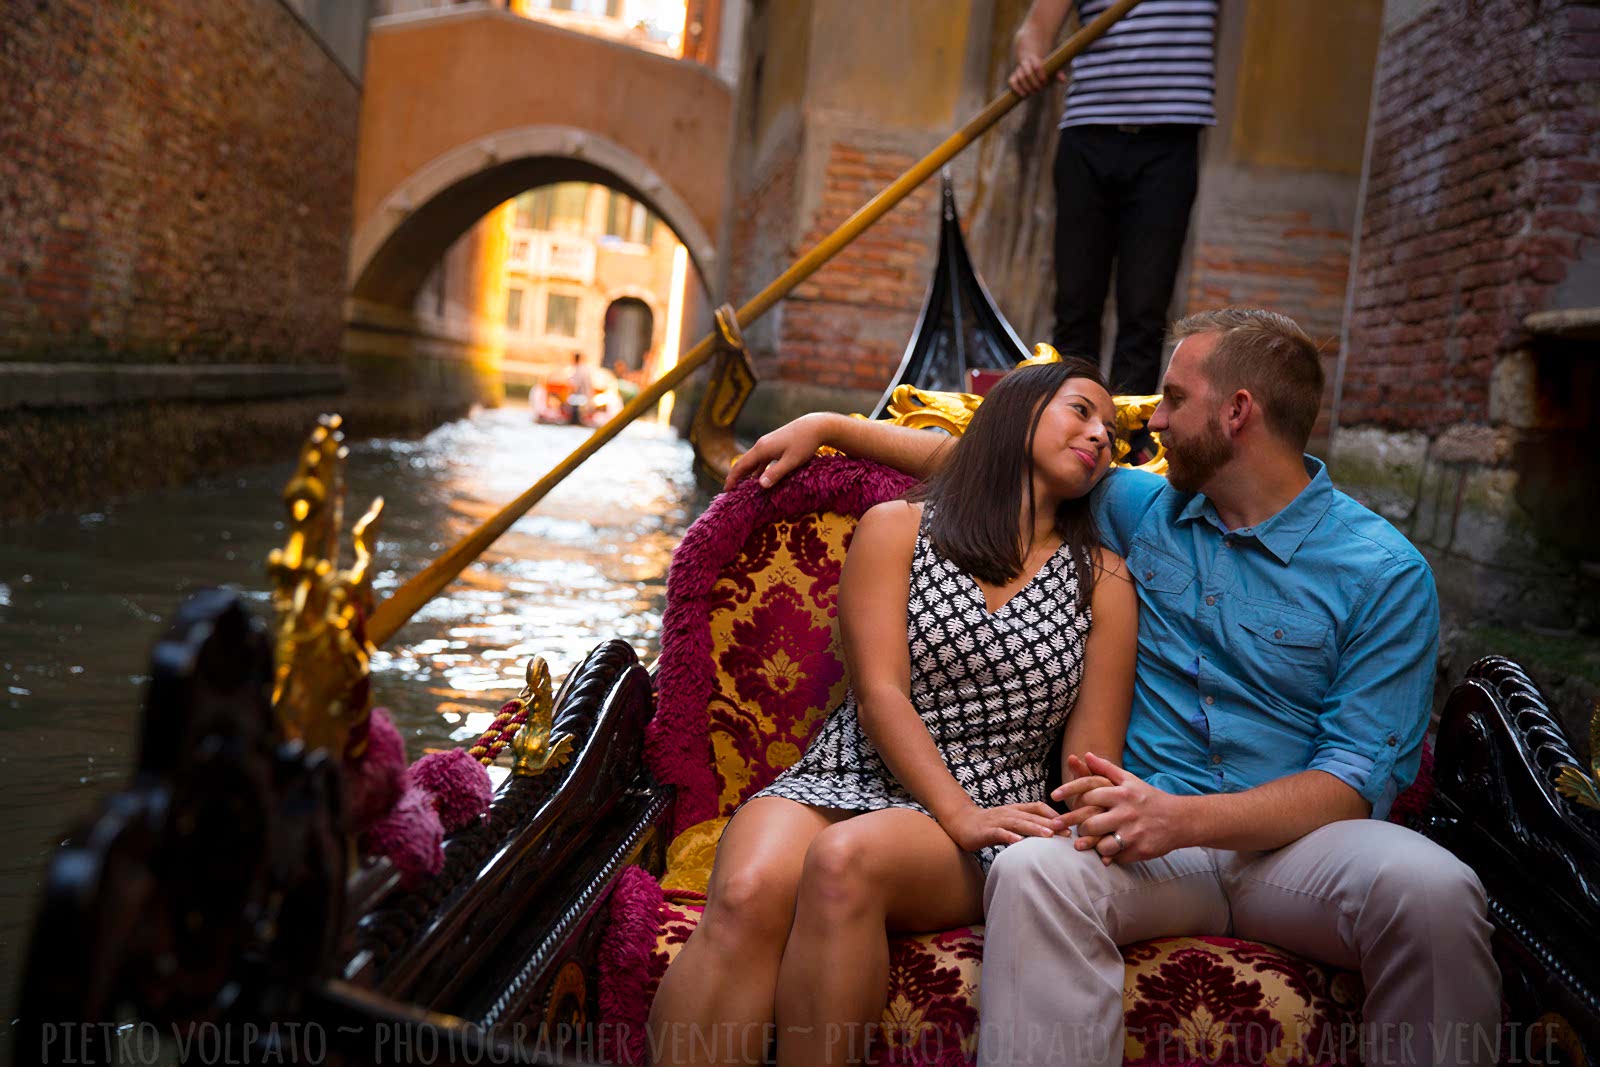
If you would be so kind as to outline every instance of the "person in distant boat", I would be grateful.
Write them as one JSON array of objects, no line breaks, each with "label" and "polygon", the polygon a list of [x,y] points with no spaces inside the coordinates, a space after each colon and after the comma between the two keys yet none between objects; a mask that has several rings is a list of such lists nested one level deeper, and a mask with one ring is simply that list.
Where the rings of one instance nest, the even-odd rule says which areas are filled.
[{"label": "person in distant boat", "polygon": [[[1317,347],[1292,319],[1263,310],[1229,308],[1180,320],[1159,406],[1149,422],[1167,451],[1169,477],[1120,468],[1104,479],[1090,503],[1108,549],[1124,554],[1140,601],[1138,673],[1122,768],[1089,756],[1086,767],[1114,784],[1079,778],[1055,792],[1077,807],[1052,825],[1057,836],[1023,841],[998,856],[987,881],[979,1061],[985,1064],[1060,1063],[1064,1046],[1077,1064],[1121,1064],[1124,1050],[1123,961],[1117,946],[1163,935],[1223,935],[1265,942],[1361,974],[1366,992],[1361,1038],[1364,1063],[1495,1062],[1501,990],[1483,887],[1471,869],[1433,840],[1383,819],[1396,797],[1417,776],[1432,705],[1439,618],[1434,579],[1424,557],[1389,523],[1334,488],[1323,462],[1305,454],[1324,384]],[[881,423],[811,414],[764,437],[730,470],[728,484],[756,473],[769,486],[825,444],[920,475],[938,470],[947,438]],[[1218,1058],[1258,1056],[1247,1036],[1218,1030]],[[1287,1039],[1315,1042],[1314,1029]]]},{"label": "person in distant boat", "polygon": [[[1142,395],[1156,393],[1167,318],[1198,184],[1199,133],[1214,123],[1215,39],[1218,0],[1143,0],[1073,61],[1052,175],[1056,192],[1054,345],[1062,354],[1100,359],[1102,319],[1111,278],[1115,276],[1116,329],[1109,381],[1119,391]],[[1074,6],[1084,23],[1105,11],[1113,0],[1034,0],[1014,39],[1015,67],[1007,83],[1024,98],[1048,87],[1041,69]]]},{"label": "person in distant boat", "polygon": [[631,402],[641,390],[638,373],[630,369],[624,360],[619,358],[613,361],[612,370],[616,380],[616,387],[623,403]]},{"label": "person in distant boat", "polygon": [[593,403],[595,396],[595,385],[593,373],[585,362],[581,352],[574,352],[572,369],[568,379],[569,392],[564,404],[568,421],[574,425],[581,424]]},{"label": "person in distant boat", "polygon": [[720,1062],[761,1061],[774,1022],[779,1063],[812,1065],[859,1059],[888,997],[888,932],[940,930],[980,922],[986,874],[1002,850],[1024,840],[1052,837],[1057,813],[1046,802],[1051,780],[1084,780],[1081,760],[1055,768],[1064,727],[1066,751],[1119,761],[1132,693],[1138,614],[1124,561],[1100,547],[1087,496],[1110,468],[1116,411],[1096,366],[1068,359],[1014,370],[992,389],[943,468],[921,492],[868,510],[854,533],[840,581],[839,616],[851,687],[847,698],[816,733],[802,758],[739,809],[719,841],[704,916],[663,978],[649,1019],[657,1063],[683,1062],[710,1033],[731,1035],[715,1046]]}]

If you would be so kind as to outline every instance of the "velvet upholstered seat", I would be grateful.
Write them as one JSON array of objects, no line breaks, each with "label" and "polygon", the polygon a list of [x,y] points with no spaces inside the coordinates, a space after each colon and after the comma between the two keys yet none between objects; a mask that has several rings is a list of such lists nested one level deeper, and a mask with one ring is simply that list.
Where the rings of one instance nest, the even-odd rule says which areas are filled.
[{"label": "velvet upholstered seat", "polygon": [[[766,493],[751,481],[718,498],[689,531],[673,558],[657,685],[658,705],[647,735],[646,758],[654,775],[677,790],[665,870],[627,869],[609,902],[610,920],[601,955],[600,1008],[619,1063],[646,1060],[644,1024],[657,983],[700,917],[718,836],[738,805],[798,758],[813,732],[843,697],[847,686],[838,633],[836,586],[854,523],[869,506],[904,493],[910,478],[862,460],[819,458]],[[1362,990],[1359,978],[1257,943],[1217,937],[1184,937],[1125,946],[1126,1063],[1332,1064],[1357,1062],[1356,1033]],[[894,937],[880,1057],[885,1063],[962,1064],[972,1062],[978,1040],[982,926]],[[1417,809],[1416,789],[1396,803],[1397,818]]]}]

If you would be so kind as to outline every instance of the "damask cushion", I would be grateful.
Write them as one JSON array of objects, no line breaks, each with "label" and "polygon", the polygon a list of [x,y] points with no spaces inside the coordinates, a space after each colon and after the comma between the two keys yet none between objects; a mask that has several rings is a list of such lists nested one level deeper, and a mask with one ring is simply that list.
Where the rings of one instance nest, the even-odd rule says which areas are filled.
[{"label": "damask cushion", "polygon": [[1364,992],[1359,975],[1323,966],[1269,945],[1225,937],[1181,937],[1142,942],[1124,947],[1125,1065],[1186,1063],[1299,1065],[1359,1063],[1358,1026]]},{"label": "damask cushion", "polygon": [[[1124,948],[1125,1065],[1244,1064],[1286,1067],[1359,1063],[1356,1029],[1363,992],[1359,976],[1315,964],[1268,945],[1222,937],[1184,937],[1136,943]],[[974,1062],[978,1033],[982,926],[891,938],[889,992],[882,1022],[880,1062],[913,1065],[964,1065]],[[665,893],[646,872],[632,867],[611,902],[611,922],[634,936],[608,938],[601,973],[601,1006],[616,1063],[644,1063],[647,1046],[643,1026],[660,980],[698,922],[704,906],[704,894],[677,890]]]},{"label": "damask cushion", "polygon": [[718,792],[718,814],[727,816],[801,757],[814,731],[846,696],[847,683],[837,617],[838,578],[857,519],[831,510],[760,526],[712,588],[709,609],[715,676],[707,710]]},{"label": "damask cushion", "polygon": [[673,832],[728,813],[798,758],[812,731],[845,695],[844,667],[837,634],[837,580],[854,522],[871,506],[904,494],[916,480],[876,464],[840,457],[818,457],[767,491],[751,478],[719,496],[687,532],[672,556],[657,678],[657,709],[646,731],[645,761],[657,780],[676,787]]},{"label": "damask cushion", "polygon": [[681,833],[669,844],[661,887],[669,896],[686,894],[703,897],[707,892],[717,844],[731,817],[721,816],[694,825]]}]

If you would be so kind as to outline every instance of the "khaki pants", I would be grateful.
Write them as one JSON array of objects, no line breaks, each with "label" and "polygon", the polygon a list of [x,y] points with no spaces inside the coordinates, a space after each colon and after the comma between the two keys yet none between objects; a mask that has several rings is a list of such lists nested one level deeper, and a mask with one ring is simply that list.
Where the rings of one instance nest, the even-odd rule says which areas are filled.
[{"label": "khaki pants", "polygon": [[1332,823],[1283,848],[1269,852],[1233,852],[1194,847],[1179,850],[1153,861],[1107,867],[1064,837],[1026,840],[1001,852],[987,879],[985,949],[981,981],[979,1062],[988,1065],[1034,1063],[1121,1064],[1124,1044],[1123,965],[1117,945],[1163,936],[1220,935],[1264,942],[1337,967],[1360,971],[1364,982],[1363,1041],[1368,1067],[1381,1063],[1492,1062],[1500,1014],[1500,977],[1492,957],[1484,891],[1474,873],[1445,849],[1406,828],[1373,819]]}]

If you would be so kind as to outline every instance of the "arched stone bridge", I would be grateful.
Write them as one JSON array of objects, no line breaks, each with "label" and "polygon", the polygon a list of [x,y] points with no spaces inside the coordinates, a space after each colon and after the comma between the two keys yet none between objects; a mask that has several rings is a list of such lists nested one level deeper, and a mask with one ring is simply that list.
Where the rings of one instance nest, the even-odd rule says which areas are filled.
[{"label": "arched stone bridge", "polygon": [[683,242],[703,286],[718,291],[727,222],[727,196],[734,102],[732,90],[706,67],[573,32],[486,6],[378,18],[371,26],[366,63],[351,248],[348,349],[394,355],[441,352],[419,336],[411,311],[425,278],[453,243],[494,207],[532,187],[560,181],[595,181],[623,192],[653,209]]}]

